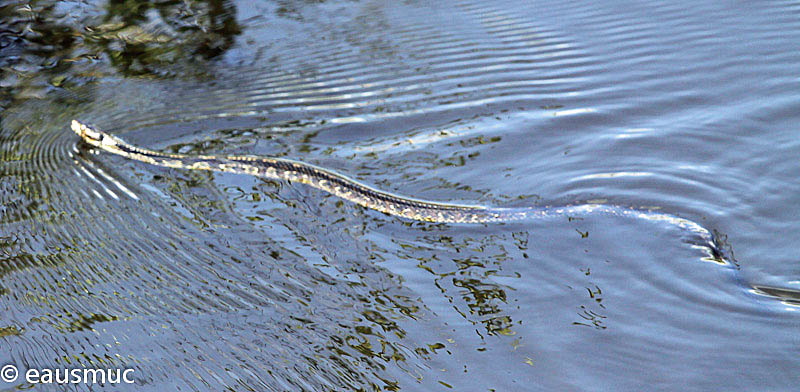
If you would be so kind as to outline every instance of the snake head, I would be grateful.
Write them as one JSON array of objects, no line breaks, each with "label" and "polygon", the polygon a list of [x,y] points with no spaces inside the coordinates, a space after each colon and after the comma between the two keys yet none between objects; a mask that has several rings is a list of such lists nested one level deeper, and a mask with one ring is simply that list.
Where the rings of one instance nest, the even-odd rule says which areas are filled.
[{"label": "snake head", "polygon": [[71,129],[83,139],[87,143],[96,147],[109,147],[117,144],[114,138],[106,134],[76,120],[72,120],[71,125]]}]

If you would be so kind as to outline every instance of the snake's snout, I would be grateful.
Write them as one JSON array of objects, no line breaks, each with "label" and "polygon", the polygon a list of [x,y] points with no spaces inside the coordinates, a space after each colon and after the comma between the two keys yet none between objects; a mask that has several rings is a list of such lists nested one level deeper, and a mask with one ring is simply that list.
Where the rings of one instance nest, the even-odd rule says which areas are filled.
[{"label": "snake's snout", "polygon": [[79,122],[78,121],[73,119],[71,122],[71,129],[77,134],[82,137],[83,137],[83,132],[82,127],[84,127],[84,125]]}]

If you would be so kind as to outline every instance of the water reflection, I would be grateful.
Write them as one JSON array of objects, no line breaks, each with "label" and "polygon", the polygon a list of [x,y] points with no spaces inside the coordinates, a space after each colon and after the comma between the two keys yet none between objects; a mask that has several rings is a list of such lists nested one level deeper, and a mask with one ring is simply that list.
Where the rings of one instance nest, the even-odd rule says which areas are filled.
[{"label": "water reflection", "polygon": [[94,9],[79,3],[44,0],[28,2],[6,1],[0,5],[0,80],[4,105],[16,99],[41,98],[52,90],[70,90],[113,73],[129,77],[159,78],[180,76],[187,77],[205,75],[203,63],[221,55],[232,46],[241,29],[236,19],[236,8],[232,2],[220,0],[174,2],[154,2],[134,0],[112,0],[101,8]]},{"label": "water reflection", "polygon": [[[797,294],[774,278],[770,285],[751,282],[739,270],[761,261],[765,270],[795,274],[795,264],[774,262],[795,255],[769,246],[771,233],[794,229],[782,193],[795,194],[794,91],[780,98],[784,109],[770,111],[769,124],[752,119],[741,125],[742,108],[772,102],[750,90],[756,85],[781,86],[797,79],[790,49],[771,59],[749,50],[776,47],[797,25],[740,11],[741,25],[782,31],[765,35],[743,32],[749,40],[718,30],[717,15],[659,3],[610,9],[603,3],[558,3],[534,9],[524,2],[354,3],[349,1],[207,2],[103,2],[96,9],[78,3],[38,1],[2,4],[0,42],[3,94],[13,109],[3,113],[0,153],[0,361],[41,367],[54,364],[133,367],[152,390],[437,390],[519,390],[521,385],[547,390],[641,390],[648,380],[718,389],[792,390],[795,356]],[[64,126],[74,117],[87,119],[135,143],[165,152],[283,156],[325,166],[390,191],[432,199],[506,206],[561,205],[587,200],[651,207],[736,236],[726,241],[751,253],[740,262],[724,263],[715,255],[684,241],[688,222],[597,215],[519,225],[458,226],[410,222],[384,216],[296,184],[237,176],[151,167],[87,149]],[[763,59],[770,67],[708,85],[708,75],[752,68],[731,66],[728,59]],[[748,150],[753,130],[780,129],[781,151],[770,137],[757,137],[762,150]],[[741,40],[749,45],[739,56],[700,56],[734,47]],[[219,59],[225,53],[253,60],[244,66]],[[696,41],[700,32],[709,48],[682,44]],[[740,169],[739,162],[753,162],[755,170]],[[762,80],[785,72],[789,79]],[[748,94],[730,93],[734,85]]]}]

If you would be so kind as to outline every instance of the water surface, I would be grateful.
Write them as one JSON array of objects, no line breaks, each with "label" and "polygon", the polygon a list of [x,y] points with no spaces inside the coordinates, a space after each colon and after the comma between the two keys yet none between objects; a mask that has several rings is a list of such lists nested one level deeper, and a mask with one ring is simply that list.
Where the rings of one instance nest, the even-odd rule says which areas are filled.
[{"label": "water surface", "polygon": [[[800,243],[798,166],[800,110],[800,5],[791,1],[706,4],[684,2],[416,1],[366,1],[306,2],[196,2],[158,5],[102,3],[5,4],[0,46],[3,90],[0,195],[0,363],[25,367],[123,367],[135,369],[138,390],[182,390],[793,390],[799,382],[800,271],[795,244]],[[329,168],[385,190],[422,199],[503,207],[552,206],[597,202],[656,211],[690,220],[714,232],[726,258],[710,258],[707,248],[685,241],[686,232],[669,223],[602,215],[505,224],[455,225],[412,222],[367,210],[305,186],[236,175],[160,168],[91,150],[67,129],[74,117],[149,149],[192,154],[247,154],[286,157]]]}]

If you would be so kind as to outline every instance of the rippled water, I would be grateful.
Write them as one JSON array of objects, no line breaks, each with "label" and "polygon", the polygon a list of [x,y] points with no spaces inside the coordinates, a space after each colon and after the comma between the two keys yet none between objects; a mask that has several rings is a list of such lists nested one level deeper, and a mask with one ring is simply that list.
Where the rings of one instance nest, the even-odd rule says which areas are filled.
[{"label": "rippled water", "polygon": [[[800,384],[800,266],[796,249],[800,239],[800,166],[800,3],[789,1],[732,3],[447,1],[208,2],[120,8],[112,4],[4,5],[0,11],[16,16],[0,33],[3,93],[0,194],[0,363],[27,367],[134,368],[139,390],[793,390]],[[163,151],[197,154],[247,154],[286,157],[326,167],[388,191],[424,199],[504,207],[551,206],[598,202],[661,212],[691,220],[715,233],[725,259],[709,257],[708,249],[686,241],[684,229],[666,223],[601,214],[534,222],[478,225],[417,223],[367,210],[305,186],[238,175],[161,168],[92,150],[67,128],[72,117],[88,121],[135,144]],[[1,387],[27,386],[21,380]]]}]

